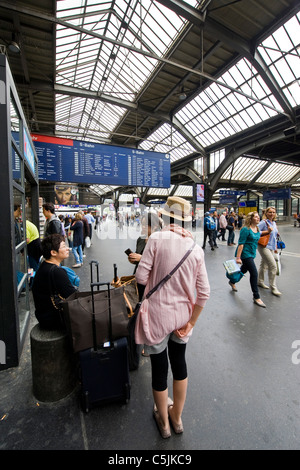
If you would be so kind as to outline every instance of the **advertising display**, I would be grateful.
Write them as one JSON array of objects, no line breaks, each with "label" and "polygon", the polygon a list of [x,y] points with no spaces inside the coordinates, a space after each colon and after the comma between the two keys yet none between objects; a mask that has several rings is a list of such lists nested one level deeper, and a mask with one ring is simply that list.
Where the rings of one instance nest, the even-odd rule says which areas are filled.
[{"label": "advertising display", "polygon": [[196,187],[196,202],[204,202],[205,198],[205,188],[204,184],[197,184]]},{"label": "advertising display", "polygon": [[79,190],[78,186],[65,184],[57,184],[54,186],[55,198],[55,204],[58,205],[78,205],[79,203]]}]

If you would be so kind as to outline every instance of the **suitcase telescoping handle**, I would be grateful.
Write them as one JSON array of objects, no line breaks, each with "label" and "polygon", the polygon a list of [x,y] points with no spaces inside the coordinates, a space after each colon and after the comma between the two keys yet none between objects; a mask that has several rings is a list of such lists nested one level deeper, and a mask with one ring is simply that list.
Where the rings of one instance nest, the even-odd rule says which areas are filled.
[{"label": "suitcase telescoping handle", "polygon": [[[94,282],[93,275],[93,265],[95,265],[96,271],[97,281],[99,284],[99,262],[95,260],[91,260],[89,264],[90,264],[90,280],[92,284]],[[98,289],[99,291],[99,288]]]},{"label": "suitcase telescoping handle", "polygon": [[98,282],[96,283],[92,283],[90,284],[91,288],[92,302],[92,323],[93,335],[94,351],[97,351],[97,344],[96,323],[95,311],[94,298],[94,287],[98,287],[97,288],[99,292],[101,286],[107,286],[108,297],[108,301],[109,323],[109,340],[111,345],[112,343],[112,328],[111,307],[111,300],[110,283],[102,283]]}]

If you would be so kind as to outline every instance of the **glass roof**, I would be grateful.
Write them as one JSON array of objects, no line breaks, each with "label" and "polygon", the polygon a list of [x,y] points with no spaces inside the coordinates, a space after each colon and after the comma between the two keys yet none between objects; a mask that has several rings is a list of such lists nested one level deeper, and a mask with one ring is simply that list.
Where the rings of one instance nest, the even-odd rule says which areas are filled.
[{"label": "glass roof", "polygon": [[[196,139],[204,148],[209,146],[278,114],[283,112],[281,107],[262,78],[248,60],[244,58],[234,65],[215,82],[210,85],[176,114],[175,116],[181,123]],[[300,105],[300,12],[298,14],[277,30],[258,46],[258,51],[262,56],[277,82],[292,106]],[[178,154],[172,161],[183,158]],[[149,138],[155,140],[152,134]]]},{"label": "glass roof", "polygon": [[[107,1],[95,0],[65,0],[57,2],[57,17],[74,26],[74,29],[59,23],[56,28],[56,83],[128,101],[134,101],[158,63],[152,56],[162,57],[177,38],[185,24],[185,20],[159,3],[149,0],[133,3],[128,0]],[[216,143],[222,140],[283,112],[277,100],[255,68],[246,58],[242,58],[178,112],[174,115],[178,121],[194,138],[204,148]],[[88,134],[92,134],[94,141],[109,142],[111,135],[126,112],[125,108],[91,98],[56,95],[56,134],[69,135],[88,140]],[[258,45],[257,50],[291,106],[300,105],[300,12]],[[139,146],[144,149],[170,153],[172,163],[179,160],[197,150],[186,139],[180,132],[168,124],[163,124]],[[226,170],[222,178],[227,179],[250,181],[266,162],[242,157]],[[256,181],[273,183],[290,179],[297,171],[292,166],[274,163]],[[98,194],[104,194],[109,189],[104,186],[92,185],[91,189]],[[189,0],[188,4],[195,6],[200,2]],[[146,55],[151,52],[152,58]]]},{"label": "glass roof", "polygon": [[[282,110],[279,105],[253,67],[246,59],[242,59],[222,76],[218,83],[214,83],[201,93],[191,102],[175,115],[179,120],[195,137],[202,146],[206,147],[237,133],[275,115]],[[245,93],[245,95],[231,91],[219,83],[224,83]],[[246,95],[253,95],[249,99]]]},{"label": "glass roof", "polygon": [[[130,1],[65,0],[57,2],[57,17],[73,25],[81,28],[80,32],[62,25],[57,25],[56,36],[56,83],[92,91],[116,98],[133,101],[157,65],[157,61],[140,53],[147,51],[162,57],[179,34],[184,22],[181,18],[157,2],[149,1],[140,2],[135,10]],[[56,113],[57,131],[81,134],[84,139],[86,129],[92,130],[94,140],[108,139],[126,111],[125,109],[96,100],[77,97],[67,97],[58,95],[56,99]],[[187,2],[195,6],[197,1]]]},{"label": "glass roof", "polygon": [[[224,172],[221,178],[222,179],[237,181],[242,181],[246,183],[252,181],[257,173],[266,165],[267,161],[253,158],[244,157],[240,157]],[[299,167],[287,164],[271,163],[266,169],[261,176],[256,179],[256,182],[272,184],[280,183],[283,181],[287,182],[293,178],[299,173]]]},{"label": "glass roof", "polygon": [[288,100],[293,107],[300,104],[300,51],[299,46],[300,24],[300,12],[286,23],[259,45],[258,50],[275,78],[277,82],[284,92]]},{"label": "glass roof", "polygon": [[188,155],[194,151],[193,145],[190,145],[180,133],[172,128],[169,124],[162,124],[155,132],[151,134],[151,138],[144,141],[140,146],[142,149],[165,153],[169,153],[171,162],[175,161]]}]

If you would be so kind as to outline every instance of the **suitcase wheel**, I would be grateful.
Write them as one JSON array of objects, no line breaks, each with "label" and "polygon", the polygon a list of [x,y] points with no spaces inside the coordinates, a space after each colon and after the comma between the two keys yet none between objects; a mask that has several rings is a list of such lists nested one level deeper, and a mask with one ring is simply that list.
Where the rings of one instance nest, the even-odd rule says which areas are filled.
[{"label": "suitcase wheel", "polygon": [[84,392],[86,393],[81,393],[81,404],[82,410],[86,413],[88,413],[90,410],[89,402],[88,397],[88,391]]},{"label": "suitcase wheel", "polygon": [[125,385],[125,403],[128,404],[130,399],[130,385],[131,384],[127,383]]}]

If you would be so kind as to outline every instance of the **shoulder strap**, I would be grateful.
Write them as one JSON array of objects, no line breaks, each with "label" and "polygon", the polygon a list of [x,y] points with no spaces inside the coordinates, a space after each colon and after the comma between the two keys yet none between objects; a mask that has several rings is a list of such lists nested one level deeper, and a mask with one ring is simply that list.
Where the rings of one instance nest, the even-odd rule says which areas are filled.
[{"label": "shoulder strap", "polygon": [[54,295],[56,293],[56,289],[54,277],[54,272],[55,266],[53,263],[51,267],[50,266],[49,277],[50,295]]},{"label": "shoulder strap", "polygon": [[194,242],[191,248],[186,252],[184,256],[180,261],[167,276],[166,276],[154,287],[149,291],[145,297],[146,298],[148,299],[154,292],[162,287],[173,275],[177,270],[180,267],[190,254],[194,248],[196,244],[196,242]]},{"label": "shoulder strap", "polygon": [[[56,310],[61,311],[62,306],[61,301],[65,300],[65,299],[57,290],[55,283],[54,276],[53,277],[55,268],[59,268],[57,267],[59,266],[53,265],[50,270],[49,285],[50,283],[50,299],[53,306]],[[52,288],[54,285],[54,291]]]},{"label": "shoulder strap", "polygon": [[57,265],[53,264],[52,265],[50,269],[49,278],[50,295],[52,296],[57,294],[60,298],[62,298],[57,288],[55,280],[54,272],[56,269],[60,269]]}]

